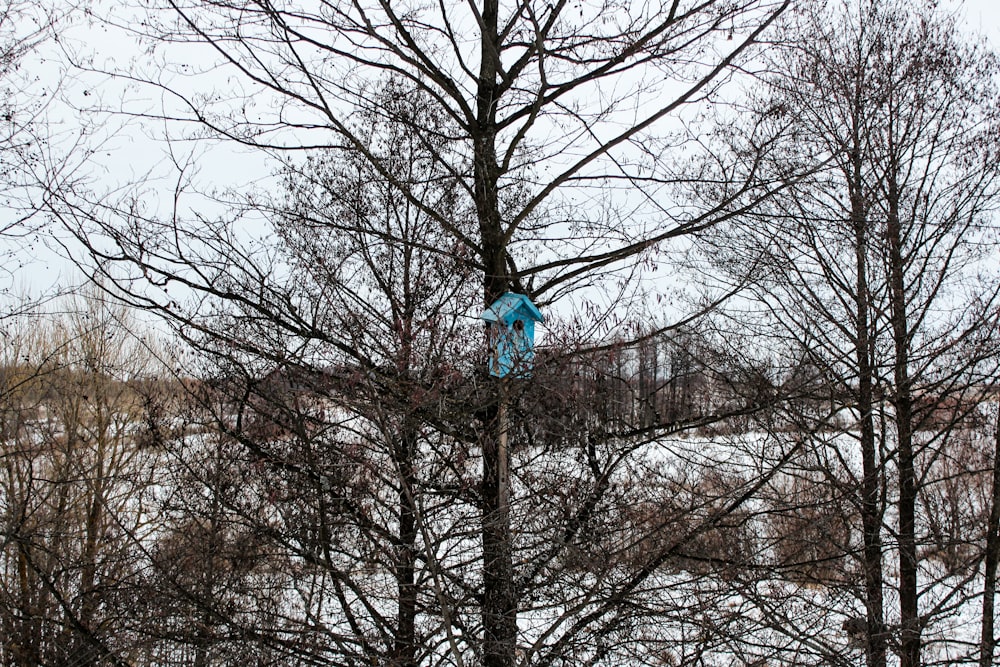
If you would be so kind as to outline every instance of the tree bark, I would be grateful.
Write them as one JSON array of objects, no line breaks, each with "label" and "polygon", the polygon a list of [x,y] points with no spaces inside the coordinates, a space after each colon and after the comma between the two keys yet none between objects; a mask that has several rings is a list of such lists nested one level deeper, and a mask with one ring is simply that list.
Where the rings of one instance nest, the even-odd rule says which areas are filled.
[{"label": "tree bark", "polygon": [[886,234],[889,248],[890,314],[894,347],[893,369],[895,389],[894,395],[895,423],[898,441],[899,496],[898,507],[899,590],[900,604],[900,667],[918,667],[920,663],[920,621],[918,612],[917,561],[915,530],[916,487],[913,439],[913,404],[909,373],[909,336],[902,247],[902,235],[899,216],[899,191],[895,176],[895,165],[890,164],[887,187],[888,216]]},{"label": "tree bark", "polygon": [[516,640],[516,602],[513,580],[512,542],[509,509],[509,473],[507,452],[505,392],[502,387],[502,381],[498,381],[499,403],[492,412],[494,419],[487,425],[483,456],[483,556],[484,562],[482,615],[484,624],[483,663],[485,667],[511,667],[514,663]]},{"label": "tree bark", "polygon": [[[500,380],[493,383],[495,401],[484,412],[482,502],[483,584],[482,616],[483,622],[483,667],[513,667],[516,641],[516,602],[513,580],[512,539],[507,504],[509,500],[509,472],[507,468],[503,402],[505,398]],[[500,170],[496,154],[496,105],[499,93],[497,80],[499,65],[498,0],[484,0],[482,9],[481,60],[477,94],[477,126],[474,131],[474,192],[479,220],[484,268],[484,300],[487,307],[509,289],[509,277],[505,267],[506,252],[499,210],[498,185]]]},{"label": "tree bark", "polygon": [[994,448],[992,465],[991,505],[987,528],[984,570],[984,588],[982,610],[982,622],[979,663],[979,667],[991,667],[996,647],[995,628],[995,604],[997,568],[1000,557],[1000,415],[998,415],[994,435]]},{"label": "tree bark", "polygon": [[872,386],[872,374],[868,328],[867,278],[861,263],[858,278],[859,293],[858,306],[859,321],[856,353],[859,375],[858,410],[860,414],[860,431],[863,473],[861,496],[861,514],[863,534],[863,549],[867,630],[866,643],[866,664],[870,667],[886,667],[886,642],[884,618],[881,525],[881,513],[879,503],[879,492],[881,469],[876,450]]},{"label": "tree bark", "polygon": [[417,600],[417,590],[415,579],[417,529],[414,496],[415,476],[413,463],[416,451],[416,430],[412,424],[404,424],[402,437],[397,446],[397,465],[399,477],[399,518],[396,573],[397,585],[397,625],[394,643],[393,665],[400,667],[417,667],[416,655],[417,651],[415,627]]},{"label": "tree bark", "polygon": [[881,525],[882,521],[879,500],[879,484],[882,472],[876,449],[873,401],[873,380],[874,374],[871,351],[869,311],[870,310],[867,253],[869,224],[863,189],[860,118],[861,114],[860,90],[856,90],[852,150],[849,179],[850,186],[851,216],[854,233],[856,268],[856,323],[855,359],[858,375],[857,407],[859,414],[863,472],[861,495],[861,515],[863,534],[863,551],[866,615],[866,663],[868,667],[886,667],[886,642],[884,616]]}]

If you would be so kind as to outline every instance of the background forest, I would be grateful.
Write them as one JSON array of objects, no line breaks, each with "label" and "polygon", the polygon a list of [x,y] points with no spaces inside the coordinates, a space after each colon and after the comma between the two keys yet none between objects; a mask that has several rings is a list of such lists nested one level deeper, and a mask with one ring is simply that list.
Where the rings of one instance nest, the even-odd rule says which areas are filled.
[{"label": "background forest", "polygon": [[[0,664],[13,666],[182,665],[422,666],[993,665],[1000,533],[1000,84],[997,54],[954,5],[924,0],[758,0],[389,2],[380,0],[113,0],[66,4],[0,0],[0,169],[5,307],[0,323]],[[491,337],[480,313],[507,291],[529,296],[543,313],[532,372],[490,376]]]}]

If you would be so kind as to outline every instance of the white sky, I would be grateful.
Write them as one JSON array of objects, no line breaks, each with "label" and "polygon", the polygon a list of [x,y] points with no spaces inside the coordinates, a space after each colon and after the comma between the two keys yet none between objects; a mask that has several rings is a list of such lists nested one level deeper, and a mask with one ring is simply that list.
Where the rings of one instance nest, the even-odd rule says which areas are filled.
[{"label": "white sky", "polygon": [[982,31],[992,42],[994,49],[1000,49],[1000,0],[964,0],[960,5],[959,11],[964,13],[967,23],[975,30]]},{"label": "white sky", "polygon": [[[91,175],[107,186],[137,180],[167,157],[167,146],[148,137],[149,128],[144,132],[132,130],[121,132],[109,125],[105,146],[91,158]],[[132,38],[122,38],[105,28],[92,25],[76,27],[71,36],[62,42],[85,52],[89,48],[97,52],[97,63],[111,61],[111,66],[124,69],[129,61],[137,56],[135,42]],[[267,173],[267,168],[259,158],[216,147],[207,152],[201,152],[197,158],[202,178],[208,175],[212,181],[227,181],[234,183],[259,177]],[[1000,0],[959,0],[949,3],[966,21],[971,31],[980,32],[989,39],[995,50],[1000,51]],[[72,281],[74,273],[70,267],[39,247],[34,251],[40,261],[31,262],[17,272],[16,281],[35,287],[58,281]],[[113,102],[122,90],[120,82],[105,80],[97,87],[85,77],[76,77],[63,91],[71,103],[83,105],[93,101],[95,94]],[[53,115],[53,133],[66,137],[75,133],[73,112],[63,110]],[[45,60],[33,58],[25,64],[43,85],[55,66],[53,57]],[[169,201],[172,183],[162,180],[154,186]],[[149,103],[155,107],[157,101],[149,90],[130,93],[148,96]],[[181,153],[192,149],[192,145],[177,145],[174,150]],[[105,7],[118,0],[108,0]]]}]

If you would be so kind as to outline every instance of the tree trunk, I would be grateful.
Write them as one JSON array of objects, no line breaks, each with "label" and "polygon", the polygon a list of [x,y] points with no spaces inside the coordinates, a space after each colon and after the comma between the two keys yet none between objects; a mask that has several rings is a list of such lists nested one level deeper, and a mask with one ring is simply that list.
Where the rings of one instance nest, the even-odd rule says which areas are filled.
[{"label": "tree trunk", "polygon": [[850,176],[851,200],[851,216],[854,229],[856,261],[856,324],[855,358],[858,374],[857,408],[860,420],[860,444],[862,452],[863,476],[861,495],[861,514],[863,533],[863,550],[866,614],[866,663],[868,667],[886,667],[886,641],[884,617],[881,528],[882,518],[879,501],[879,481],[882,473],[876,450],[873,401],[873,367],[871,356],[868,273],[867,268],[868,220],[863,192],[860,145],[859,109],[855,109],[855,149],[851,159],[852,172]]},{"label": "tree trunk", "polygon": [[403,431],[396,454],[399,479],[399,519],[396,573],[398,603],[393,665],[400,667],[417,667],[415,625],[417,601],[417,588],[415,584],[415,574],[417,530],[414,497],[415,476],[413,463],[416,451],[416,430],[411,424],[404,424]]},{"label": "tree trunk", "polygon": [[992,480],[990,513],[987,528],[984,570],[984,587],[982,611],[982,628],[981,633],[979,667],[992,667],[995,650],[995,604],[997,568],[1000,557],[1000,414],[998,414],[994,438],[994,448],[992,464]]},{"label": "tree trunk", "polygon": [[[509,483],[506,456],[502,382],[493,382],[493,395],[496,399],[484,412],[482,502],[483,580],[482,618],[483,622],[483,667],[513,667],[516,639],[516,603],[513,578],[512,541],[507,504],[509,497]],[[499,93],[497,80],[499,63],[498,0],[484,0],[481,16],[481,62],[477,94],[477,127],[474,131],[474,192],[479,220],[484,268],[484,302],[488,306],[508,290],[510,281],[506,268],[506,250],[499,210],[498,184],[500,172],[496,154],[496,104]]]},{"label": "tree trunk", "polygon": [[893,368],[895,389],[894,396],[895,420],[898,442],[899,495],[898,514],[900,625],[900,667],[918,667],[920,663],[920,624],[918,612],[917,563],[915,532],[916,484],[912,426],[913,420],[913,405],[909,374],[909,339],[901,233],[898,204],[900,195],[895,178],[895,168],[891,165],[888,183],[888,202],[887,239],[889,248],[890,316],[893,334],[894,352]]},{"label": "tree trunk", "polygon": [[483,454],[483,549],[484,569],[482,614],[484,626],[483,659],[484,667],[511,667],[514,663],[516,640],[516,603],[513,582],[512,543],[509,510],[509,465],[507,453],[506,416],[506,395],[502,387],[502,381],[498,381],[499,401],[494,418],[488,425]]}]

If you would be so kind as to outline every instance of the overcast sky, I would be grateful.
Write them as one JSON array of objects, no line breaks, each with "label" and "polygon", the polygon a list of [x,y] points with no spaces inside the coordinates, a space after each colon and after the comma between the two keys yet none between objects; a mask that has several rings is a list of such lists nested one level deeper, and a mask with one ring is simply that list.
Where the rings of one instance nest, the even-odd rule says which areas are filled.
[{"label": "overcast sky", "polygon": [[[163,159],[167,149],[163,144],[151,143],[149,137],[131,133],[117,133],[113,127],[109,132],[109,143],[94,158],[107,161],[100,168],[107,179],[117,180],[113,174],[126,181],[145,173],[146,166]],[[971,31],[980,32],[987,36],[995,50],[1000,50],[1000,0],[953,0],[949,5],[964,17]],[[79,44],[88,46],[106,57],[116,60],[119,67],[135,55],[125,52],[134,41],[130,39],[119,41],[105,29],[92,25],[88,27],[79,27],[74,31]],[[199,157],[199,164],[203,173],[221,174],[232,177],[256,161],[248,155],[234,160],[231,153],[214,149]],[[29,266],[21,275],[23,281],[31,284],[52,278],[59,273],[59,280],[66,280],[67,269],[53,271],[53,263],[51,259],[42,263]],[[67,91],[70,97],[85,95],[94,96],[102,92],[86,84],[80,91]],[[65,111],[61,118],[57,119],[63,130],[69,130],[71,125],[78,121]],[[107,94],[114,98],[116,86],[105,80]],[[51,66],[36,61],[30,66],[40,68],[40,72]],[[76,99],[76,103],[84,103],[82,99]]]},{"label": "overcast sky", "polygon": [[970,26],[983,32],[989,37],[995,48],[1000,48],[1000,0],[965,0],[963,4],[965,13]]}]

